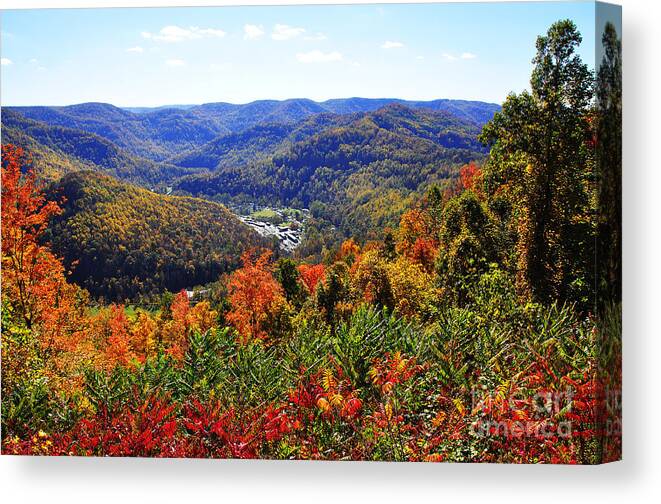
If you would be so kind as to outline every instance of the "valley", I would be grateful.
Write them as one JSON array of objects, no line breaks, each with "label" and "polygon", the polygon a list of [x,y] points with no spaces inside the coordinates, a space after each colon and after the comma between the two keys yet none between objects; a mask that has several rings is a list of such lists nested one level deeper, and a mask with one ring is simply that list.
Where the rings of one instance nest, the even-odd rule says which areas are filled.
[{"label": "valley", "polygon": [[[160,222],[142,219],[154,212],[186,220],[191,229],[208,227],[201,212],[187,217],[180,202],[193,200],[171,198],[191,197],[221,205],[233,213],[244,235],[251,232],[279,254],[315,261],[350,236],[361,240],[379,238],[388,228],[396,227],[404,210],[432,186],[451,187],[462,165],[485,158],[487,148],[476,139],[482,126],[500,107],[488,103],[446,100],[423,102],[353,98],[316,103],[310,100],[260,101],[238,106],[226,103],[128,110],[97,102],[63,107],[4,107],[2,117],[3,142],[27,146],[43,181],[51,185],[50,195],[65,191],[64,213],[51,227],[55,248],[72,270],[72,277],[96,296],[119,299],[153,295],[164,287],[203,285],[216,279],[226,265],[237,264],[239,252],[227,233],[216,235],[214,248],[206,249],[208,240],[192,244],[194,251],[185,255],[207,257],[205,265],[192,262],[175,272],[152,252],[143,258],[132,247],[143,248],[129,235],[116,235],[109,229],[92,241],[80,230],[81,222],[92,220],[85,233],[100,232],[99,213],[109,211],[133,230],[151,226],[166,249],[181,239],[181,229],[169,231]],[[154,196],[135,192],[139,188],[149,189]],[[226,256],[223,251],[237,249],[233,256]],[[127,204],[136,216],[127,217]],[[108,253],[118,246],[120,254]]]}]

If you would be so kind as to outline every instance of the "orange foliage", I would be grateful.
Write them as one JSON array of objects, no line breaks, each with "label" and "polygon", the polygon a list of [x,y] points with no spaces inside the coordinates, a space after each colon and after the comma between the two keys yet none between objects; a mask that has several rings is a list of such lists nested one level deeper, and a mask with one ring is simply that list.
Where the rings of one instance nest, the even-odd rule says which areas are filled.
[{"label": "orange foliage", "polygon": [[325,268],[323,264],[310,265],[306,264],[301,264],[298,268],[302,280],[310,294],[314,295],[319,282],[325,278]]},{"label": "orange foliage", "polygon": [[188,315],[190,311],[190,305],[188,297],[185,290],[181,290],[174,298],[171,304],[170,310],[172,319],[166,325],[164,329],[164,336],[163,340],[166,352],[178,360],[182,360],[186,349],[188,337],[189,326]]},{"label": "orange foliage", "polygon": [[359,258],[361,251],[360,246],[351,238],[346,240],[341,244],[340,249],[336,257],[336,261],[344,261],[350,264],[354,262]]},{"label": "orange foliage", "polygon": [[9,145],[2,148],[2,255],[3,289],[14,301],[19,313],[28,328],[32,328],[35,323],[44,321],[52,325],[58,320],[52,311],[58,308],[59,294],[66,286],[63,267],[46,247],[39,245],[38,241],[45,230],[51,217],[62,212],[56,202],[46,202],[42,191],[36,181],[36,174],[30,169],[22,176],[21,165],[26,162],[22,149]]},{"label": "orange foliage", "polygon": [[430,272],[433,268],[435,260],[438,254],[438,241],[435,235],[434,228],[431,217],[427,211],[422,209],[412,209],[403,214],[400,221],[399,234],[399,240],[397,244],[397,251],[424,267],[426,271]]},{"label": "orange foliage", "polygon": [[459,188],[463,190],[473,190],[474,192],[478,192],[479,187],[479,182],[482,176],[482,170],[473,162],[468,163],[470,164],[464,166],[460,169],[459,184]]},{"label": "orange foliage", "polygon": [[418,237],[415,242],[409,254],[410,259],[419,264],[428,272],[432,271],[434,267],[434,264],[438,254],[438,241],[428,238]]},{"label": "orange foliage", "polygon": [[29,166],[22,149],[11,145],[2,147],[2,202],[1,209],[2,231],[2,295],[10,300],[18,318],[36,336],[41,355],[48,358],[49,372],[66,376],[74,351],[80,342],[82,309],[86,297],[77,287],[66,282],[65,271],[61,263],[46,246],[40,245],[40,240],[52,216],[62,213],[57,202],[47,202],[33,170],[29,167],[22,174],[22,166]]},{"label": "orange foliage", "polygon": [[246,252],[242,255],[243,266],[231,274],[228,282],[229,300],[232,307],[226,316],[227,321],[235,327],[241,336],[241,341],[245,343],[253,339],[264,339],[268,336],[265,329],[270,315],[284,302],[284,291],[273,275],[269,263],[272,251],[265,250],[257,258],[253,258],[254,253],[250,251]]},{"label": "orange foliage", "polygon": [[106,354],[107,365],[111,368],[118,365],[125,366],[134,358],[130,345],[129,328],[129,322],[123,305],[112,305],[110,308],[110,317],[107,322],[109,331],[109,335],[107,339]]}]

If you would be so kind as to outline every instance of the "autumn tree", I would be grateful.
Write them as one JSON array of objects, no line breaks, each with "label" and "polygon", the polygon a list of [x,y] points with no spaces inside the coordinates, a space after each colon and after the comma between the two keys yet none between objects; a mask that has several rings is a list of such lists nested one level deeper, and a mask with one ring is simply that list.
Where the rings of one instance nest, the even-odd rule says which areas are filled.
[{"label": "autumn tree", "polygon": [[307,264],[301,264],[298,268],[301,278],[307,290],[311,295],[315,294],[320,281],[323,281],[326,273],[326,267],[322,264],[311,265]]},{"label": "autumn tree", "polygon": [[264,250],[255,258],[255,251],[247,251],[242,256],[243,266],[231,274],[228,284],[229,299],[232,309],[227,313],[226,318],[238,331],[243,342],[247,342],[254,339],[265,339],[269,336],[265,330],[268,323],[269,316],[274,314],[277,307],[285,301],[283,288],[274,277],[270,265],[271,251]]},{"label": "autumn tree", "polygon": [[21,317],[29,329],[43,313],[46,308],[52,308],[46,304],[64,285],[63,268],[49,250],[38,243],[46,228],[51,217],[61,212],[59,205],[55,201],[46,202],[42,188],[38,185],[35,172],[29,168],[24,175],[20,169],[27,161],[21,148],[7,145],[2,147],[2,253],[3,289],[12,299],[16,308],[17,315]]},{"label": "autumn tree", "polygon": [[342,243],[338,252],[335,259],[338,261],[343,261],[350,265],[351,265],[359,258],[361,251],[360,247],[353,238],[349,238]]},{"label": "autumn tree", "polygon": [[[13,382],[4,371],[12,369],[11,361],[25,359],[24,366],[34,358],[45,365],[44,371],[54,379],[70,381],[74,379],[72,368],[78,354],[74,352],[82,337],[80,322],[87,297],[75,286],[67,283],[63,265],[41,241],[50,219],[61,211],[57,202],[47,201],[27,158],[21,148],[6,144],[2,149],[2,290],[3,312],[3,394],[9,392],[5,385]],[[4,314],[11,314],[12,330],[5,326],[7,319]]]},{"label": "autumn tree", "polygon": [[167,321],[163,325],[161,331],[161,344],[166,352],[177,360],[182,360],[186,349],[188,334],[188,316],[190,309],[189,299],[185,290],[182,290],[173,297],[171,302]]},{"label": "autumn tree", "polygon": [[110,368],[117,366],[127,366],[135,357],[131,349],[130,334],[130,324],[123,305],[112,305],[110,308],[110,316],[107,321],[109,333],[107,339],[105,352],[108,364]]},{"label": "autumn tree", "polygon": [[147,358],[155,355],[157,350],[156,345],[156,334],[157,324],[153,317],[143,311],[139,311],[137,317],[131,328],[130,338],[131,346],[136,353],[136,357],[142,362]]},{"label": "autumn tree", "polygon": [[573,21],[565,20],[553,24],[546,35],[538,37],[531,81],[532,92],[509,95],[502,108],[483,129],[482,140],[491,145],[490,158],[485,171],[485,183],[492,195],[502,188],[507,190],[515,208],[518,239],[516,250],[518,263],[517,285],[522,295],[541,300],[565,298],[569,295],[568,286],[581,278],[584,271],[573,267],[579,262],[574,255],[589,248],[589,226],[585,219],[590,177],[590,157],[586,142],[589,136],[588,114],[593,90],[592,74],[576,52],[582,38]]},{"label": "autumn tree", "polygon": [[352,276],[352,285],[367,302],[372,303],[386,307],[390,309],[394,308],[394,299],[388,271],[388,262],[382,258],[379,250],[370,250],[362,255],[359,262],[356,266]]}]

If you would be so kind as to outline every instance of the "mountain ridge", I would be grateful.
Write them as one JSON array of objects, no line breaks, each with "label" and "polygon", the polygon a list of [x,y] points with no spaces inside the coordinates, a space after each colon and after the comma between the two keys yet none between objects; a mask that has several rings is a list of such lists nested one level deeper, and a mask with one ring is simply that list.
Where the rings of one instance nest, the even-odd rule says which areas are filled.
[{"label": "mountain ridge", "polygon": [[376,99],[355,97],[346,99],[335,99],[318,102],[309,99],[261,100],[240,104],[217,102],[191,106],[168,106],[136,112],[106,103],[90,102],[64,106],[10,106],[3,109],[18,112],[27,118],[52,125],[77,129],[100,136],[127,150],[131,154],[160,162],[181,152],[212,140],[221,135],[240,132],[259,124],[296,122],[324,112],[338,114],[373,111],[387,104],[398,103],[416,109],[444,110],[480,126],[487,122],[500,107],[496,104],[476,101],[440,99],[429,101],[411,101],[396,99]]}]

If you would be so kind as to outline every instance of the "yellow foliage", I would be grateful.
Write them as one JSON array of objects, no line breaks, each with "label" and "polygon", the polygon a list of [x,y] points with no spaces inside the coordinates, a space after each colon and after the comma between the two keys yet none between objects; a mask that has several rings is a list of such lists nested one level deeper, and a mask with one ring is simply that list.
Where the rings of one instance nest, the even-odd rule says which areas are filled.
[{"label": "yellow foliage", "polygon": [[395,262],[389,263],[386,270],[396,309],[402,316],[413,317],[428,312],[429,308],[440,295],[439,291],[434,285],[433,275],[427,273],[421,265],[412,261],[404,256],[400,256]]}]

